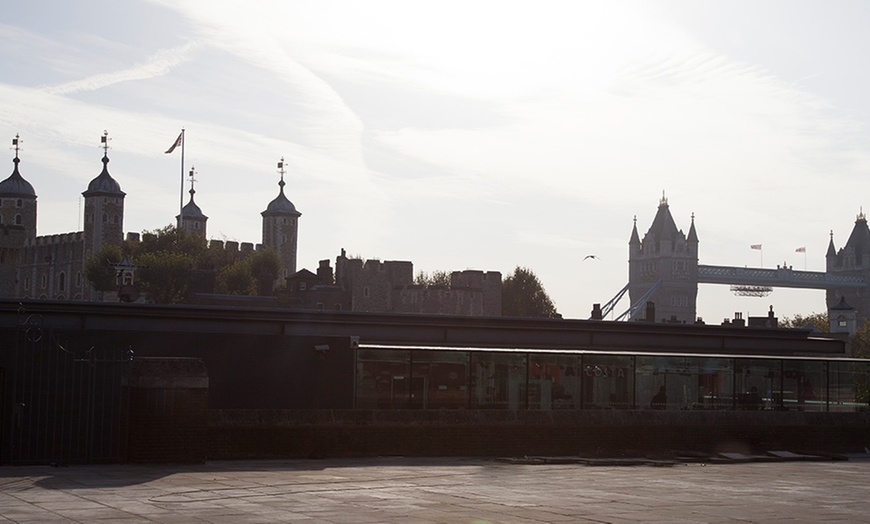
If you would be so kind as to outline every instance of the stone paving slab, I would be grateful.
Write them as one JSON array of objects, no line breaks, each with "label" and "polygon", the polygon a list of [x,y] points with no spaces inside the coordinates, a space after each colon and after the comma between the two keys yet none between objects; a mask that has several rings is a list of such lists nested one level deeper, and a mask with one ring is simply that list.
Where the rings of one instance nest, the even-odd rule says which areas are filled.
[{"label": "stone paving slab", "polygon": [[0,467],[0,522],[245,523],[288,522],[361,523],[446,523],[579,522],[588,523],[671,522],[743,523],[748,522],[870,522],[870,457],[861,454],[847,461],[751,462],[731,464],[679,463],[667,468],[644,466],[590,466],[558,460],[529,464],[479,459],[445,458],[392,458],[273,461],[225,461],[193,466],[104,465],[55,468],[46,466]]}]

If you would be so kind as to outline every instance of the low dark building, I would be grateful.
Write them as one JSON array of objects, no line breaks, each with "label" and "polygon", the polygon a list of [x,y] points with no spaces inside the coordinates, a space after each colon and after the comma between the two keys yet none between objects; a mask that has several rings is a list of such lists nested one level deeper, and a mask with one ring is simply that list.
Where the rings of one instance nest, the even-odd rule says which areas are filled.
[{"label": "low dark building", "polygon": [[[868,405],[870,362],[845,358],[845,342],[802,330],[678,324],[387,314],[257,308],[36,302],[0,302],[0,458],[4,463],[172,460],[172,456],[224,458],[384,454],[566,454],[601,449],[712,449],[732,442],[748,447],[862,449],[869,426]],[[144,424],[160,424],[178,431],[138,438]],[[207,421],[207,431],[171,421]],[[653,408],[652,399],[663,387],[667,396]],[[161,434],[167,441],[157,446],[154,439]]]}]

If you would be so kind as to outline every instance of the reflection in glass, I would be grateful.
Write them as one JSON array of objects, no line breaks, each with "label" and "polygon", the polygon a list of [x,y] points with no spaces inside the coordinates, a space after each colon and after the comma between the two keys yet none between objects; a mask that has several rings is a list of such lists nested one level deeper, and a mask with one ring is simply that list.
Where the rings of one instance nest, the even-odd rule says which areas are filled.
[{"label": "reflection in glass", "polygon": [[782,409],[787,410],[810,411],[825,411],[827,407],[826,363],[822,361],[807,361],[789,360],[783,362],[782,399]]},{"label": "reflection in glass", "polygon": [[731,409],[734,403],[732,387],[733,381],[733,359],[715,358],[668,356],[637,356],[636,378],[637,402],[642,409],[695,409],[710,410]]},{"label": "reflection in glass", "polygon": [[407,408],[409,404],[410,352],[406,350],[392,350],[360,349],[357,354],[357,384],[356,407],[363,409],[398,409]]},{"label": "reflection in glass", "polygon": [[526,408],[526,380],[527,376],[526,355],[518,353],[509,353],[481,352],[472,354],[472,407],[483,409],[504,409],[517,410]]},{"label": "reflection in glass", "polygon": [[634,371],[632,357],[628,356],[588,355],[583,357],[582,366],[583,394],[583,409],[633,409],[634,396],[633,385]]},{"label": "reflection in glass", "polygon": [[780,361],[768,359],[738,359],[735,366],[735,385],[737,393],[736,409],[749,411],[778,409],[781,405],[780,382]]},{"label": "reflection in glass", "polygon": [[580,377],[577,373],[579,358],[575,356],[571,356],[548,354],[531,354],[529,358],[529,375],[528,398],[529,409],[538,410],[565,409],[579,409]]},{"label": "reflection in glass", "polygon": [[423,409],[451,409],[466,408],[469,402],[467,382],[469,353],[465,352],[431,351],[414,351],[411,356],[412,360],[410,387],[410,402],[412,408]]}]

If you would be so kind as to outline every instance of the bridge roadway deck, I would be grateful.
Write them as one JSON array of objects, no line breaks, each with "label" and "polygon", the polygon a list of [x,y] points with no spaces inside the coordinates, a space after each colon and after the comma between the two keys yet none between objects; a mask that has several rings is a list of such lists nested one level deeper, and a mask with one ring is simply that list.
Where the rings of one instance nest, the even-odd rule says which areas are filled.
[{"label": "bridge roadway deck", "polygon": [[196,466],[146,466],[124,465],[63,467],[33,466],[0,468],[0,522],[72,522],[169,523],[312,522],[338,523],[535,522],[699,522],[722,523],[749,522],[870,522],[870,459],[865,455],[845,461],[718,464],[679,463],[670,467],[630,466],[589,466],[574,464],[513,464],[479,459],[431,458],[391,458],[232,462],[214,462]]},{"label": "bridge roadway deck", "polygon": [[782,287],[812,289],[822,289],[852,287],[862,287],[866,285],[863,278],[859,276],[837,274],[822,272],[793,270],[789,267],[779,267],[775,269],[721,266],[698,265],[698,283],[705,283],[773,287]]}]

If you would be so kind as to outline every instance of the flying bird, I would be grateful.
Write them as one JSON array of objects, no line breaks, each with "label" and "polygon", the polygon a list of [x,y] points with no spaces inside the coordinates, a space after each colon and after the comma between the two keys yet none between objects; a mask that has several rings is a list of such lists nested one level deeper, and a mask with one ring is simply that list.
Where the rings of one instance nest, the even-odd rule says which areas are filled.
[{"label": "flying bird", "polygon": [[597,255],[591,254],[587,255],[583,258],[584,262],[586,259],[598,259]]}]

